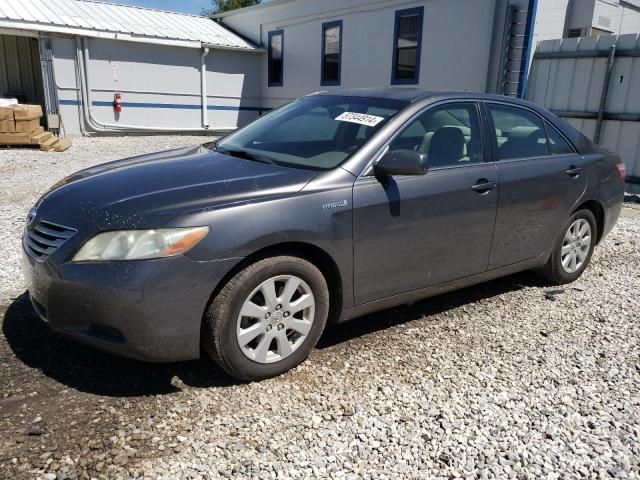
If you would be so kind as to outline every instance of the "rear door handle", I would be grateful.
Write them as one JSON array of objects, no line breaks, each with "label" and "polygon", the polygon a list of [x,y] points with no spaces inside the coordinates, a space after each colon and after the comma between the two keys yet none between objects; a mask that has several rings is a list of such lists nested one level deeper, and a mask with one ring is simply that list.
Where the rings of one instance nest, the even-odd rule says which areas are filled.
[{"label": "rear door handle", "polygon": [[479,193],[486,193],[496,188],[497,187],[497,183],[495,182],[491,182],[485,179],[480,179],[476,184],[471,187],[472,189],[473,190]]},{"label": "rear door handle", "polygon": [[572,165],[565,173],[570,176],[576,178],[574,177],[578,177],[582,171],[582,168],[578,167]]}]

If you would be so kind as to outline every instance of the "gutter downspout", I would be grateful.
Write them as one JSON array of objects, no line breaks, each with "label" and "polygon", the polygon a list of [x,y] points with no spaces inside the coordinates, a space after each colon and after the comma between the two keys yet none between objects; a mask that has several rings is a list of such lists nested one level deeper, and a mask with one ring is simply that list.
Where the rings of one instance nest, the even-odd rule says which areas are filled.
[{"label": "gutter downspout", "polygon": [[206,58],[210,51],[208,47],[204,47],[201,54],[201,85],[202,119],[202,126],[205,130],[209,128],[208,115],[207,90],[207,85],[206,81],[207,71]]},{"label": "gutter downspout", "polygon": [[[160,127],[152,127],[118,124],[103,123],[98,121],[93,117],[92,110],[91,88],[89,82],[89,75],[88,70],[90,57],[87,39],[79,39],[82,43],[83,49],[81,74],[83,99],[83,107],[85,118],[91,127],[97,131],[103,133],[149,132],[173,132],[178,133],[211,131],[203,128],[182,128]],[[220,131],[232,131],[237,129],[236,126],[231,128],[221,128]]]}]

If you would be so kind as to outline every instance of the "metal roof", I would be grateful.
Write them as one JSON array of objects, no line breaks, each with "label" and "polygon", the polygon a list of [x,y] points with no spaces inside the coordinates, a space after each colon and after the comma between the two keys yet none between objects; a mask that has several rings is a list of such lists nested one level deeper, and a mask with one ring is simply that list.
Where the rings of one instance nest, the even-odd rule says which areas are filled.
[{"label": "metal roof", "polygon": [[252,44],[208,18],[185,14],[90,0],[0,0],[0,28],[57,33],[140,42],[182,46],[199,48],[203,45],[215,48],[225,48],[249,50],[256,50]]}]

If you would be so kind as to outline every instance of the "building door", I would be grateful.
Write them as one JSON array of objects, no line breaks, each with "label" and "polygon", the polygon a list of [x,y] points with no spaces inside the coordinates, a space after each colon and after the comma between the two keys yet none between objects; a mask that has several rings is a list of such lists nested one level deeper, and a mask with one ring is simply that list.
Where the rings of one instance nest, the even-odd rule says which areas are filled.
[{"label": "building door", "polygon": [[0,35],[0,98],[15,98],[21,103],[41,105],[43,110],[46,111],[45,106],[43,80],[40,60],[39,45],[38,39],[24,36]]}]

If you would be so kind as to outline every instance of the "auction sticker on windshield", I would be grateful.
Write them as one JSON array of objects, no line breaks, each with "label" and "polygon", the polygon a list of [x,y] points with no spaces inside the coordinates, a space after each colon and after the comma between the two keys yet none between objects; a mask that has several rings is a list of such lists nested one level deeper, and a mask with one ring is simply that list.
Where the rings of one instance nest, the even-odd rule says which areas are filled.
[{"label": "auction sticker on windshield", "polygon": [[347,122],[354,123],[371,127],[375,126],[385,119],[382,117],[376,116],[353,112],[345,112],[335,118],[335,120]]}]

